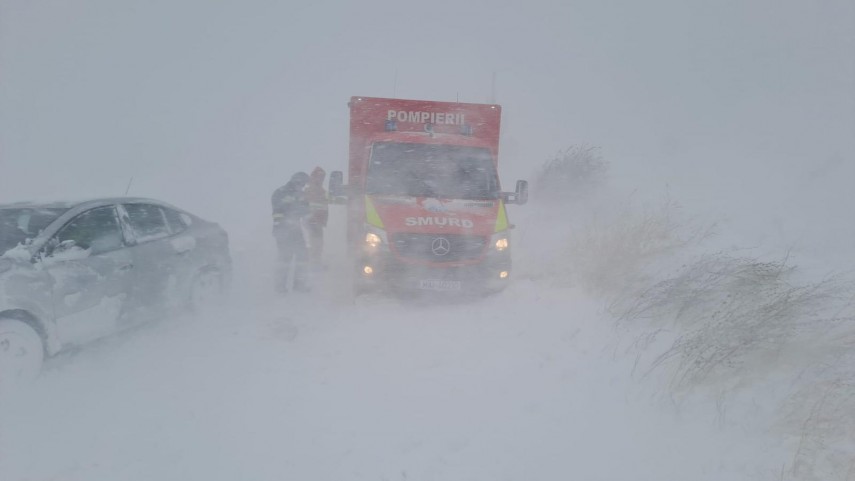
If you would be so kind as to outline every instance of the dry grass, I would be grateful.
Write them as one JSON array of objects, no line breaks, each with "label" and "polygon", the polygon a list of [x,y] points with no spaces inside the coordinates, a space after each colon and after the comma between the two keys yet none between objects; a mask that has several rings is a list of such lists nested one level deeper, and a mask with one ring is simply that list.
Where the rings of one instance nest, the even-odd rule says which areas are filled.
[{"label": "dry grass", "polygon": [[603,157],[599,147],[583,144],[572,146],[560,151],[551,159],[544,163],[535,176],[533,194],[542,199],[579,199],[588,196],[599,189],[606,183],[608,178],[609,164]]},{"label": "dry grass", "polygon": [[785,259],[777,262],[762,262],[755,259],[716,254],[705,256],[685,267],[676,276],[658,282],[628,303],[616,317],[622,322],[648,320],[651,326],[666,326],[679,333],[671,346],[651,363],[651,369],[670,365],[672,389],[679,390],[700,384],[725,373],[728,377],[739,373],[752,358],[758,362],[768,362],[786,353],[787,344],[798,338],[816,337],[846,319],[839,318],[842,303],[847,301],[847,294],[852,286],[841,277],[831,277],[815,283],[799,284],[792,281],[794,270]]},{"label": "dry grass", "polygon": [[573,273],[579,284],[596,294],[608,296],[633,292],[652,279],[655,275],[651,268],[661,259],[676,256],[687,247],[696,245],[713,235],[715,225],[698,227],[682,217],[678,204],[667,198],[659,206],[636,208],[627,205],[615,215],[593,218],[582,228],[572,233],[567,244],[567,255],[572,261]]},{"label": "dry grass", "polygon": [[[636,351],[658,348],[640,370],[645,373],[660,372],[667,376],[669,398],[686,396],[690,393],[719,393],[717,408],[721,413],[744,392],[758,397],[756,381],[774,375],[789,380],[792,393],[783,403],[766,407],[779,420],[774,429],[798,440],[792,461],[782,472],[782,479],[811,480],[855,480],[855,312],[852,305],[853,283],[843,276],[832,276],[817,282],[797,282],[797,270],[784,259],[774,262],[763,262],[756,259],[716,254],[704,256],[682,268],[677,275],[655,283],[640,295],[627,301],[612,303],[618,322],[641,329],[633,346]],[[652,340],[667,329],[674,338],[664,349]]]},{"label": "dry grass", "polygon": [[[692,394],[713,400],[722,420],[728,412],[751,412],[758,397],[772,404],[761,408],[776,420],[765,428],[793,440],[793,457],[776,477],[782,480],[855,481],[855,283],[847,275],[832,275],[820,280],[805,279],[788,257],[769,261],[729,252],[702,253],[703,242],[713,236],[714,226],[701,226],[681,214],[679,206],[668,197],[659,206],[638,208],[628,201],[616,210],[614,197],[599,195],[592,188],[606,183],[607,166],[596,149],[583,146],[561,152],[542,168],[535,186],[544,190],[532,198],[564,201],[560,216],[544,207],[543,221],[559,218],[570,228],[552,228],[561,235],[563,244],[543,249],[530,277],[553,284],[582,287],[605,300],[618,324],[633,340],[628,350],[636,355],[636,371],[647,375],[655,373],[667,380],[666,398],[678,402]],[[773,387],[776,393],[767,397],[760,386]],[[748,420],[730,417],[731,422]],[[567,187],[577,185],[575,193]]]},{"label": "dry grass", "polygon": [[552,283],[579,286],[604,299],[623,331],[635,336],[630,349],[637,357],[637,372],[666,378],[665,398],[679,403],[693,395],[714,399],[722,421],[729,412],[746,412],[773,376],[780,392],[768,398],[772,405],[763,407],[776,422],[767,429],[794,441],[793,457],[780,472],[780,479],[855,481],[855,309],[853,303],[854,284],[847,275],[832,275],[820,280],[805,279],[788,257],[769,261],[729,252],[701,253],[703,242],[713,235],[714,226],[697,227],[681,213],[678,205],[667,198],[656,208],[635,208],[628,206],[610,212],[574,210],[574,229],[569,229],[558,257],[567,261],[548,264],[544,271]]}]

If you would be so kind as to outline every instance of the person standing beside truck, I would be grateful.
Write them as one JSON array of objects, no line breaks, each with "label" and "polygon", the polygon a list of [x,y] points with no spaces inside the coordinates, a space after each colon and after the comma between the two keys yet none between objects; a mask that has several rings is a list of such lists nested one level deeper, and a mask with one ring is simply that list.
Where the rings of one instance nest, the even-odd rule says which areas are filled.
[{"label": "person standing beside truck", "polygon": [[306,188],[306,196],[308,203],[310,212],[305,221],[306,230],[308,235],[309,258],[313,265],[320,267],[322,264],[322,259],[324,238],[323,233],[328,221],[329,209],[329,199],[323,185],[326,176],[326,172],[320,167],[316,167],[311,173],[309,182]]},{"label": "person standing beside truck", "polygon": [[273,235],[276,241],[279,255],[276,272],[276,290],[282,293],[287,293],[289,274],[293,266],[293,290],[298,291],[310,291],[307,280],[307,249],[302,227],[302,220],[310,214],[308,202],[304,191],[309,181],[309,176],[302,171],[294,174],[288,183],[274,191],[271,199],[273,222]]}]

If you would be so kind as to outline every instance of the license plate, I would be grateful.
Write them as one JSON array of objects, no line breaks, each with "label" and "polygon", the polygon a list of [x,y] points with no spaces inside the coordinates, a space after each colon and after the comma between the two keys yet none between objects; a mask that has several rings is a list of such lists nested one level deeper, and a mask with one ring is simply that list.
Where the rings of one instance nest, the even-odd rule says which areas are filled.
[{"label": "license plate", "polygon": [[419,289],[441,291],[457,291],[461,290],[461,281],[455,280],[444,280],[427,279],[423,280],[420,280]]}]

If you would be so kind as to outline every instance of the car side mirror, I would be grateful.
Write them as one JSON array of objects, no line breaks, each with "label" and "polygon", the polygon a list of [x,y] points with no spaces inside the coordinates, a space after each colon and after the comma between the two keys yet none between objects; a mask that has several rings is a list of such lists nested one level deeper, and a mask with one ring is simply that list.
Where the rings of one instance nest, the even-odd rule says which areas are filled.
[{"label": "car side mirror", "polygon": [[59,243],[56,239],[52,244],[47,251],[46,256],[50,258],[64,258],[68,254],[76,250],[81,250],[76,248],[76,241],[72,240],[66,240]]},{"label": "car side mirror", "polygon": [[346,196],[343,180],[343,171],[334,171],[330,173],[329,184],[329,194],[331,198],[342,197]]},{"label": "car side mirror", "polygon": [[69,244],[66,243],[70,241],[66,241],[65,247],[61,247],[62,243],[60,243],[58,238],[54,237],[47,241],[42,248],[37,256],[43,259],[47,258],[64,249],[70,248]]},{"label": "car side mirror", "polygon": [[527,204],[528,198],[528,182],[525,180],[518,180],[516,183],[516,187],[514,196],[515,198],[514,200],[516,204],[521,205]]},{"label": "car side mirror", "polygon": [[55,262],[84,259],[89,256],[89,251],[78,247],[75,240],[67,240],[60,242],[55,238],[46,245],[40,260],[44,262]]},{"label": "car side mirror", "polygon": [[518,180],[516,184],[516,188],[514,192],[503,192],[502,197],[506,203],[522,205],[528,202],[528,182],[524,180]]}]

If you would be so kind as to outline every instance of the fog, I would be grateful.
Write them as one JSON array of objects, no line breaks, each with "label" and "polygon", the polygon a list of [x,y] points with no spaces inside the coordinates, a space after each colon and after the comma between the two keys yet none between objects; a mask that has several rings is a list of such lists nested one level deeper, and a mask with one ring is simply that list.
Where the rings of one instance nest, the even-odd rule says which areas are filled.
[{"label": "fog", "polygon": [[[587,2],[384,2],[152,2],[3,0],[0,4],[0,203],[129,195],[162,199],[220,224],[229,232],[236,271],[235,293],[201,336],[199,318],[160,325],[59,360],[0,424],[0,446],[22,461],[0,451],[0,479],[557,479],[754,479],[827,479],[853,479],[851,423],[831,444],[841,447],[824,468],[805,469],[797,431],[780,430],[779,410],[745,406],[795,403],[783,380],[769,397],[742,394],[726,421],[714,398],[733,386],[693,394],[692,403],[673,408],[659,398],[668,379],[635,376],[634,358],[603,312],[614,298],[585,289],[583,280],[560,285],[549,265],[580,265],[563,246],[573,234],[610,219],[610,213],[675,201],[687,222],[716,226],[713,240],[692,252],[734,250],[765,261],[786,257],[806,271],[804,283],[855,268],[855,226],[850,212],[855,196],[855,4],[851,0]],[[520,241],[513,258],[519,275],[507,291],[473,304],[414,308],[390,299],[351,299],[346,284],[329,272],[308,299],[273,297],[269,195],[296,171],[347,170],[349,99],[352,95],[502,104],[499,172],[505,191],[518,179],[532,179],[532,203],[508,208]],[[610,165],[607,185],[584,198],[539,195],[536,183],[539,169],[560,150],[579,145],[594,146]],[[344,262],[343,211],[333,211],[326,243],[331,271]],[[278,413],[277,399],[298,415],[270,420],[248,412]],[[106,396],[104,417],[85,409],[97,394]],[[70,422],[58,414],[65,400],[84,421]],[[143,413],[128,412],[139,396],[151,403]],[[459,404],[430,390],[431,385],[459,395]],[[668,256],[654,265],[663,270],[684,260]],[[222,371],[238,387],[222,389],[217,376]],[[423,406],[423,416],[407,412],[404,406]],[[200,382],[190,393],[180,393],[191,379]],[[161,430],[169,437],[166,448],[156,441]],[[35,448],[44,437],[56,440]]]},{"label": "fog", "polygon": [[457,2],[408,7],[390,1],[352,5],[324,2],[299,7],[277,2],[149,2],[142,6],[107,2],[3,2],[0,34],[1,82],[2,199],[121,195],[132,176],[131,194],[163,197],[228,224],[235,235],[266,221],[265,204],[270,192],[296,171],[320,165],[343,170],[346,166],[347,99],[353,94],[481,103],[493,99],[504,106],[502,157],[504,183],[525,177],[556,150],[581,141],[598,146],[629,175],[646,174],[645,184],[680,186],[691,183],[687,191],[708,198],[762,196],[770,206],[785,199],[793,189],[792,180],[831,162],[850,163],[855,126],[853,5],[846,0],[811,4],[804,2],[758,2],[708,6],[706,2],[600,3],[530,2],[526,6],[498,7],[488,2]]}]

